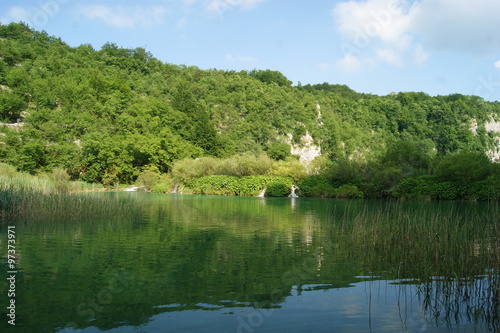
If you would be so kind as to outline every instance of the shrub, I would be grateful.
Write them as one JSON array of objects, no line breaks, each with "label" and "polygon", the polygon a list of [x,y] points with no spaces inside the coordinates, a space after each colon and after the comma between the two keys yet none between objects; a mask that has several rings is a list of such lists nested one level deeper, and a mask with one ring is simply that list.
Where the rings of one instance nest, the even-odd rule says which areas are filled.
[{"label": "shrub", "polygon": [[305,166],[301,164],[298,160],[294,159],[289,159],[285,161],[279,161],[273,164],[269,171],[269,175],[276,176],[284,177],[288,177],[292,178],[296,183],[307,176],[307,174]]},{"label": "shrub", "polygon": [[440,182],[435,184],[432,190],[431,194],[433,199],[446,200],[454,200],[459,198],[458,188],[456,184],[456,182],[448,181],[450,182]]},{"label": "shrub", "polygon": [[155,185],[151,187],[151,191],[157,193],[170,193],[173,189],[174,185],[174,181],[177,185],[178,182],[173,180],[168,173],[167,175],[163,175]]},{"label": "shrub", "polygon": [[227,175],[242,177],[243,176],[259,175],[263,175],[267,173],[272,166],[273,162],[269,157],[263,154],[259,155],[255,155],[247,153],[230,157],[221,161],[217,173]]},{"label": "shrub", "polygon": [[326,176],[334,182],[339,184],[356,183],[361,183],[363,174],[366,168],[366,162],[354,160],[351,160],[343,158],[343,159],[336,160],[333,164],[331,164],[326,172]]},{"label": "shrub", "polygon": [[491,177],[487,180],[474,183],[474,189],[475,199],[483,201],[496,200],[500,200],[500,179],[495,178]]},{"label": "shrub", "polygon": [[434,178],[431,176],[422,176],[418,177],[409,177],[402,180],[397,184],[390,189],[390,192],[393,197],[399,198],[422,199],[430,198],[432,190],[434,183]]},{"label": "shrub", "polygon": [[325,177],[318,176],[314,175],[315,176],[310,176],[305,178],[298,183],[299,190],[302,196],[311,197],[334,197],[334,189],[332,185],[328,181]]},{"label": "shrub", "polygon": [[56,189],[59,192],[68,192],[70,188],[70,177],[68,173],[64,169],[60,168],[52,169],[52,173],[50,177],[53,181]]},{"label": "shrub", "polygon": [[291,149],[289,144],[285,143],[274,143],[270,145],[268,150],[267,151],[268,156],[273,159],[276,160],[286,160],[291,154]]},{"label": "shrub", "polygon": [[339,187],[334,190],[334,196],[337,198],[345,198],[360,199],[364,197],[364,193],[358,189],[358,187],[354,185],[346,184]]},{"label": "shrub", "polygon": [[288,196],[291,192],[291,186],[288,186],[288,184],[284,182],[280,181],[274,181],[270,183],[269,183],[267,187],[267,189],[265,195],[269,197],[283,197]]},{"label": "shrub", "polygon": [[213,194],[222,195],[227,194],[234,195],[236,190],[235,185],[237,181],[237,177],[232,176],[218,175],[212,175],[198,178],[190,182],[189,186],[192,190],[193,194],[208,194],[215,195]]},{"label": "shrub", "polygon": [[148,168],[141,172],[136,181],[137,186],[138,185],[143,186],[147,189],[152,189],[154,185],[158,183],[160,179],[159,173],[157,168],[155,167],[150,167],[152,168]]},{"label": "shrub", "polygon": [[254,196],[258,194],[261,190],[265,188],[268,183],[273,179],[273,177],[262,175],[258,175],[254,176],[247,176],[239,178],[236,184],[237,187],[235,191],[236,195],[247,196]]},{"label": "shrub", "polygon": [[201,157],[203,158],[191,159],[189,158],[181,160],[175,162],[172,168],[172,174],[174,179],[181,180],[186,180],[188,181],[200,177],[210,175],[214,175],[219,160],[217,158],[209,157]]},{"label": "shrub", "polygon": [[444,181],[461,181],[472,182],[486,179],[492,173],[492,164],[488,158],[484,153],[472,152],[466,153],[459,153],[446,156],[438,163],[434,171],[435,175],[440,179]]},{"label": "shrub", "polygon": [[374,198],[386,197],[388,195],[389,191],[401,178],[401,173],[400,169],[393,167],[385,167],[379,164],[374,164],[369,168],[369,172],[364,175],[364,182],[359,185],[364,194],[369,197]]}]

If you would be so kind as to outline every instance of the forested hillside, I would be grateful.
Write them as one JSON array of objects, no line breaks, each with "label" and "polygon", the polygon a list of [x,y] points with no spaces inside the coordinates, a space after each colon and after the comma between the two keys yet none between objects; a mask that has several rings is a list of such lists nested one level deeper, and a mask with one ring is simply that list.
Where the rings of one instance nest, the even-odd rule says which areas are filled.
[{"label": "forested hillside", "polygon": [[[487,124],[500,119],[500,103],[483,101],[480,97],[457,95],[431,97],[423,93],[397,93],[386,96],[360,94],[345,86],[328,84],[295,86],[282,74],[273,70],[227,71],[164,63],[142,48],[125,49],[108,42],[99,51],[88,45],[70,47],[58,38],[32,29],[22,24],[0,25],[0,122],[6,124],[1,129],[0,160],[24,171],[48,172],[56,168],[64,168],[73,179],[109,184],[120,183],[132,184],[145,169],[161,174],[171,173],[176,161],[212,156],[220,162],[243,154],[290,162],[290,145],[300,146],[308,133],[323,154],[307,171],[309,175],[324,176],[329,187],[347,184],[361,188],[367,196],[381,196],[407,177],[438,176],[441,171],[442,180],[455,181],[458,176],[449,177],[451,171],[441,170],[450,158],[481,160],[484,152],[498,150],[497,134],[488,130]],[[473,179],[482,181],[494,176],[496,168],[485,159],[489,169]],[[367,179],[383,178],[378,185],[368,184]],[[306,174],[299,177],[295,181],[303,180]],[[198,176],[217,173],[213,171]]]}]

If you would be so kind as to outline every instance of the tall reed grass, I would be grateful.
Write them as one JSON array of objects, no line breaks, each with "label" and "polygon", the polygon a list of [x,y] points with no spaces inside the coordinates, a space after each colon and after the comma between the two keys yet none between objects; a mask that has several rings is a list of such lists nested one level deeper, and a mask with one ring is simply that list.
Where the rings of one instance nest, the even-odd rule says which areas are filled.
[{"label": "tall reed grass", "polygon": [[440,209],[427,205],[404,205],[400,202],[390,202],[374,208],[367,205],[359,207],[348,207],[342,212],[332,211],[328,227],[334,251],[344,251],[352,256],[351,260],[362,262],[365,269],[387,279],[395,279],[403,285],[409,283],[418,285],[418,295],[429,318],[446,325],[459,327],[463,321],[470,323],[483,323],[479,331],[498,331],[500,324],[500,211],[498,202],[489,203],[487,211],[476,209],[458,209],[456,205]]},{"label": "tall reed grass", "polygon": [[333,217],[329,227],[336,235],[331,237],[342,237],[347,245],[361,249],[368,261],[379,266],[372,268],[398,267],[398,276],[415,278],[417,273],[423,278],[431,276],[445,276],[458,277],[484,273],[485,268],[500,270],[500,211],[498,203],[491,203],[486,213],[471,209],[466,211],[454,209],[429,209],[424,204],[416,208],[403,205],[399,202],[391,202],[376,209],[370,209],[366,206],[360,210],[347,209],[341,216]]},{"label": "tall reed grass", "polygon": [[80,182],[71,182],[67,189],[74,192],[66,193],[61,193],[60,189],[49,179],[27,175],[19,173],[13,176],[0,176],[0,220],[29,221],[39,221],[56,220],[65,221],[105,219],[128,218],[138,214],[130,200],[119,199],[99,193],[82,193],[90,190],[94,186]]}]

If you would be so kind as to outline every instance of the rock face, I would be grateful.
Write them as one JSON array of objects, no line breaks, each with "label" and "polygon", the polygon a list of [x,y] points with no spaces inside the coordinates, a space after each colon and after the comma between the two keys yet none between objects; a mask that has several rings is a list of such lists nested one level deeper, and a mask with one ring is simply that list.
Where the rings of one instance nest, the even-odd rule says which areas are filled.
[{"label": "rock face", "polygon": [[487,153],[491,160],[496,162],[500,162],[500,122],[498,122],[492,117],[489,122],[485,123],[485,128],[487,132],[491,132],[496,135],[496,139],[495,137],[496,142],[495,147],[491,150],[487,152]]},{"label": "rock face", "polygon": [[[500,162],[500,121],[496,121],[492,114],[490,120],[483,125],[487,133],[492,134],[495,138],[495,144],[493,148],[486,152],[492,162]],[[478,131],[479,126],[476,119],[472,118],[470,121],[470,129],[474,135],[478,135],[477,129]]]},{"label": "rock face", "polygon": [[321,150],[319,146],[315,145],[312,136],[307,132],[301,139],[302,145],[291,145],[291,154],[299,156],[299,161],[307,168],[310,164],[313,159],[321,155]]}]

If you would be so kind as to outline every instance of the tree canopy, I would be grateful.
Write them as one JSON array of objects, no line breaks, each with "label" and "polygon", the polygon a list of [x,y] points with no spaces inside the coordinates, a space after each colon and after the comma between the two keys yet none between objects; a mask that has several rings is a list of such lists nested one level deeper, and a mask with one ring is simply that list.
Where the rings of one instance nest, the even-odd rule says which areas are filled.
[{"label": "tree canopy", "polygon": [[[330,161],[351,160],[377,160],[387,165],[418,169],[429,168],[433,156],[441,157],[460,152],[483,152],[497,148],[497,137],[484,127],[491,117],[500,117],[500,103],[483,101],[480,97],[457,95],[431,97],[424,93],[410,92],[379,96],[357,93],[345,85],[323,84],[294,86],[282,73],[272,70],[227,71],[214,69],[203,70],[194,66],[176,65],[160,61],[143,48],[127,49],[108,42],[98,51],[89,45],[70,47],[60,39],[32,29],[25,24],[0,25],[0,122],[21,124],[1,129],[0,159],[24,171],[48,171],[58,168],[65,168],[73,179],[110,184],[118,182],[127,183],[135,181],[141,172],[153,168],[161,173],[169,173],[177,160],[207,156],[223,158],[245,153],[258,155],[264,152],[278,161],[287,158],[289,145],[304,145],[303,138],[308,133]],[[475,134],[471,129],[471,123],[477,123]]]}]

